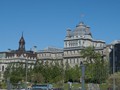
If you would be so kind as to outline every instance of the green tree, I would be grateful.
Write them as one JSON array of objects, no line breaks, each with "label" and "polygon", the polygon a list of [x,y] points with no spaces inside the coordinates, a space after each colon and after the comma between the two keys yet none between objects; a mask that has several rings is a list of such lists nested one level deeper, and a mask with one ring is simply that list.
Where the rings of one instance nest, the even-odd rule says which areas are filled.
[{"label": "green tree", "polygon": [[93,47],[88,47],[84,49],[81,51],[81,53],[82,57],[86,60],[85,61],[84,63],[86,67],[85,76],[86,81],[89,82],[100,83],[105,82],[106,78],[108,74],[104,73],[107,72],[108,68],[106,67],[108,66],[106,60],[103,60],[103,58],[101,54],[97,52],[96,53]]},{"label": "green tree", "polygon": [[65,82],[71,81],[72,82],[79,82],[80,81],[81,71],[80,67],[77,65],[76,65],[73,67],[68,66],[70,67],[66,69],[65,72]]},{"label": "green tree", "polygon": [[42,74],[38,72],[39,73],[33,73],[31,79],[32,82],[37,83],[44,83],[44,78]]},{"label": "green tree", "polygon": [[9,64],[4,73],[4,77],[5,79],[10,78],[10,82],[13,84],[15,84],[22,80],[25,80],[25,68],[23,67],[24,66],[19,63],[12,63],[10,64]]},{"label": "green tree", "polygon": [[86,63],[93,63],[94,61],[95,56],[96,58],[96,54],[93,47],[88,47],[82,50],[81,51],[80,53],[82,57],[86,59]]},{"label": "green tree", "polygon": [[57,62],[55,62],[55,64],[49,67],[51,67],[51,74],[50,72],[51,76],[51,81],[55,83],[58,82],[62,81],[61,82],[63,81],[63,67]]}]

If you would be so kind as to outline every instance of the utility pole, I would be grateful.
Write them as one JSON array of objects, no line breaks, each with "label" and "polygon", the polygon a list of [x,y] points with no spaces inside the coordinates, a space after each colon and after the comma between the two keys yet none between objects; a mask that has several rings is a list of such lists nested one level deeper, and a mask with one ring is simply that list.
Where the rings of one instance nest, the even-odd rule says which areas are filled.
[{"label": "utility pole", "polygon": [[81,61],[81,65],[80,63],[82,71],[82,79],[81,77],[82,81],[82,90],[85,90],[85,67],[83,63]]}]

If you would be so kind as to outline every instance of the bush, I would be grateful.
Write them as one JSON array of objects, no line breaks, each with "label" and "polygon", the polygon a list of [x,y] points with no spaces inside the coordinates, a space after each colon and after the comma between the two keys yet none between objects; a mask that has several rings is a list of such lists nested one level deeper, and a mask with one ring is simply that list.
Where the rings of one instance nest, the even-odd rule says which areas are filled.
[{"label": "bush", "polygon": [[120,88],[120,72],[116,72],[118,73],[113,74],[110,76],[109,77],[107,81],[107,83],[109,87],[113,87],[113,79],[115,79],[115,84],[116,88]]}]

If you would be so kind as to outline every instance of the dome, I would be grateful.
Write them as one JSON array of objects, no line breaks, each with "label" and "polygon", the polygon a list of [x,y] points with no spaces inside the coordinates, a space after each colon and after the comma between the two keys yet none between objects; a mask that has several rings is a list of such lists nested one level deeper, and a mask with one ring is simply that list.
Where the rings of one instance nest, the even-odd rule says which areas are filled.
[{"label": "dome", "polygon": [[91,39],[92,37],[90,30],[90,27],[86,26],[83,22],[80,22],[76,27],[74,31],[73,32],[73,36],[78,36],[82,37],[83,36],[87,38]]}]

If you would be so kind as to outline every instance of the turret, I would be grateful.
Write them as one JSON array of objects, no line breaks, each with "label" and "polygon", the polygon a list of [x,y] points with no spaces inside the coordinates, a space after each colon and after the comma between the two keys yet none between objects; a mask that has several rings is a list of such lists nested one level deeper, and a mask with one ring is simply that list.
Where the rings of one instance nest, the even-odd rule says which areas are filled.
[{"label": "turret", "polygon": [[91,35],[90,28],[89,26],[86,26],[85,31],[86,29],[86,34],[87,34]]},{"label": "turret", "polygon": [[66,37],[69,38],[71,37],[71,30],[69,29],[67,29],[67,33]]},{"label": "turret", "polygon": [[25,51],[25,41],[23,36],[23,32],[21,38],[19,41],[19,46],[18,50],[21,51]]}]

